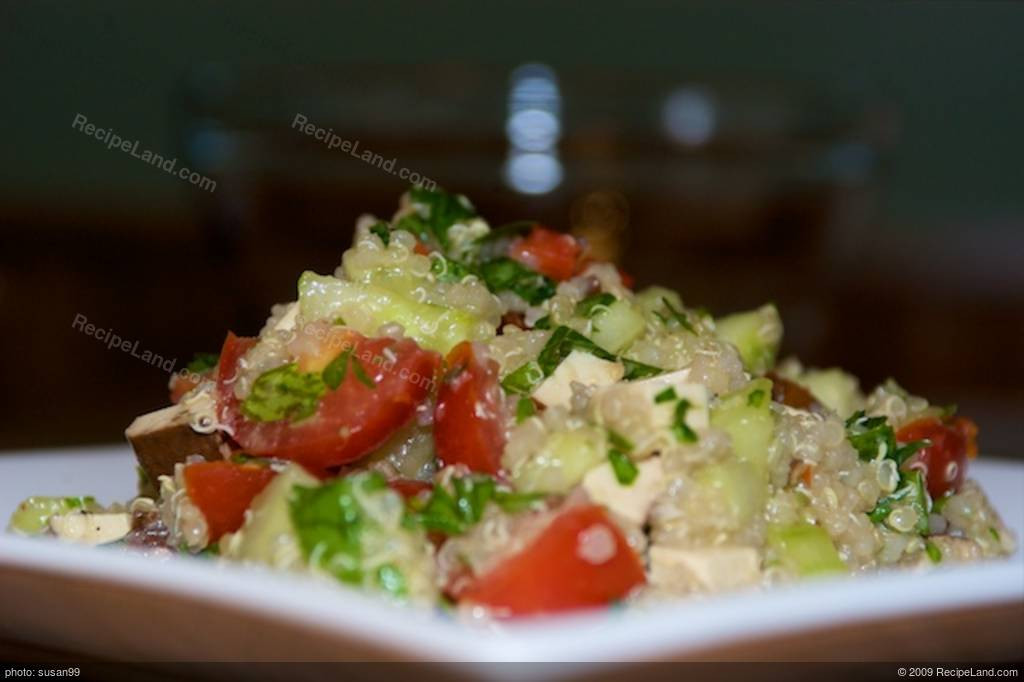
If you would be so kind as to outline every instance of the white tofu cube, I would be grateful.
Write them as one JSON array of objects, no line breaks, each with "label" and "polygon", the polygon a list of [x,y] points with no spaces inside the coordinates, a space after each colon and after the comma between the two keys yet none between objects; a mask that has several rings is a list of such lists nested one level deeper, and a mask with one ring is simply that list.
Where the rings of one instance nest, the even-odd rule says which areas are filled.
[{"label": "white tofu cube", "polygon": [[613,384],[620,380],[625,372],[622,363],[604,360],[586,352],[574,350],[561,362],[551,375],[544,380],[533,393],[533,397],[547,406],[561,405],[569,406],[572,395],[571,383],[575,381],[585,385],[601,387]]},{"label": "white tofu cube", "polygon": [[637,464],[638,476],[630,485],[624,485],[618,481],[610,463],[605,463],[590,470],[583,479],[582,486],[592,501],[603,505],[617,514],[641,526],[646,520],[653,503],[665,488],[667,481],[659,458],[653,457]]},{"label": "white tofu cube", "polygon": [[94,545],[104,544],[118,541],[128,534],[131,529],[131,519],[129,513],[103,513],[74,512],[70,513],[52,516],[49,521],[51,529],[59,539],[83,544]]},{"label": "white tofu cube", "polygon": [[649,580],[652,585],[679,594],[694,592],[715,592],[739,588],[756,584],[761,578],[759,553],[753,548],[733,546],[698,549],[681,549],[659,546],[651,546],[649,554],[650,559]]},{"label": "white tofu cube", "polygon": [[[685,369],[638,381],[620,383],[596,390],[590,404],[591,417],[598,423],[612,428],[630,440],[634,445],[634,454],[641,456],[671,445],[675,441],[671,430],[674,423],[678,400],[683,399],[690,403],[683,420],[697,434],[709,427],[708,390],[703,384],[688,383],[689,371]],[[660,401],[655,399],[670,387],[676,398]]]}]

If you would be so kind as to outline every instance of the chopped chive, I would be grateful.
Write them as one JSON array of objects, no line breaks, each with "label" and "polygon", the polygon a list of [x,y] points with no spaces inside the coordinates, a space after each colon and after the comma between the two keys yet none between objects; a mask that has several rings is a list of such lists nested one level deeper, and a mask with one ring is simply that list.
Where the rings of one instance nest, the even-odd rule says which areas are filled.
[{"label": "chopped chive", "polygon": [[359,381],[371,389],[376,389],[376,382],[366,373],[362,365],[357,358],[352,357],[351,361],[354,374]]},{"label": "chopped chive", "polygon": [[369,228],[369,231],[379,237],[385,246],[389,246],[390,236],[390,226],[386,223],[382,221],[379,221]]},{"label": "chopped chive", "polygon": [[697,435],[685,421],[686,413],[691,407],[690,401],[682,398],[676,405],[674,417],[674,421],[672,429],[677,439],[681,442],[685,442],[692,443],[698,440]]},{"label": "chopped chive", "polygon": [[322,379],[325,385],[334,391],[345,381],[350,357],[355,348],[349,348],[340,354],[329,363],[322,372]]},{"label": "chopped chive", "polygon": [[611,448],[608,453],[608,458],[617,479],[620,484],[627,486],[632,484],[638,476],[638,469],[634,462],[624,453],[617,449]]},{"label": "chopped chive", "polygon": [[536,414],[536,406],[531,398],[524,396],[519,399],[516,406],[516,419],[517,423],[520,423]]},{"label": "chopped chive", "polygon": [[675,401],[678,397],[674,388],[670,386],[654,396],[654,402],[658,404]]},{"label": "chopped chive", "polygon": [[624,436],[614,430],[609,428],[607,430],[609,442],[613,448],[627,453],[632,451],[634,447],[633,443]]}]

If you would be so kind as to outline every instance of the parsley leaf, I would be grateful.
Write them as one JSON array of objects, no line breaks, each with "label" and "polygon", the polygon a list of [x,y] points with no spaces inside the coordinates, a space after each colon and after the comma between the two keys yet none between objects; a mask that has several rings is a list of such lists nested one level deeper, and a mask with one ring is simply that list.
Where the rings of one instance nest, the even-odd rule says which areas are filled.
[{"label": "parsley leaf", "polygon": [[276,421],[286,419],[297,421],[313,415],[316,411],[326,388],[324,381],[319,373],[305,373],[299,372],[295,363],[290,363],[268,371],[259,376],[254,383],[250,393],[242,403],[241,410],[246,417],[258,421]]},{"label": "parsley leaf", "polygon": [[675,408],[672,429],[677,439],[681,442],[693,443],[698,440],[697,434],[693,430],[685,421],[686,414],[691,407],[691,403],[685,399],[680,399],[677,403]]},{"label": "parsley leaf", "polygon": [[[697,333],[690,321],[687,315],[684,311],[676,309],[667,297],[662,297],[662,301],[669,313],[672,319],[676,321],[679,326],[693,334]],[[666,318],[662,318],[664,322]]]},{"label": "parsley leaf", "polygon": [[536,414],[536,406],[531,398],[524,396],[519,399],[516,406],[516,422],[520,423]]},{"label": "parsley leaf", "polygon": [[669,386],[654,396],[654,400],[655,404],[658,404],[675,401],[678,396],[673,386]]},{"label": "parsley leaf", "polygon": [[446,258],[439,253],[435,252],[431,257],[431,266],[430,270],[437,280],[443,282],[456,282],[461,281],[468,275],[475,274],[473,270],[467,266],[453,259]]},{"label": "parsley leaf", "polygon": [[619,358],[624,366],[624,379],[629,381],[656,376],[662,374],[664,370],[660,368],[633,360],[625,358]]},{"label": "parsley leaf", "polygon": [[617,449],[613,448],[608,451],[609,461],[617,480],[621,485],[628,486],[634,482],[638,475],[639,471],[636,465],[628,455]]},{"label": "parsley leaf", "polygon": [[187,364],[186,369],[190,372],[200,374],[208,371],[216,367],[219,361],[219,355],[215,353],[198,352],[193,355],[192,360]]},{"label": "parsley leaf", "polygon": [[502,387],[508,392],[529,395],[541,382],[545,377],[544,373],[536,361],[530,361],[525,363],[505,377],[501,382]]},{"label": "parsley leaf", "polygon": [[487,505],[491,502],[499,505],[505,512],[513,513],[527,509],[544,496],[537,494],[521,494],[499,489],[496,482],[492,477],[481,473],[451,478],[450,488],[436,484],[429,498],[415,497],[407,501],[409,517],[416,524],[427,530],[448,535],[459,535],[465,532],[482,518]]},{"label": "parsley leaf", "polygon": [[346,377],[350,357],[355,347],[350,347],[341,353],[326,366],[322,373],[322,378],[326,386],[335,391],[344,381]]},{"label": "parsley leaf", "polygon": [[[931,508],[931,501],[926,489],[924,476],[920,470],[915,469],[908,472],[901,472],[900,487],[889,495],[879,500],[873,510],[867,514],[874,523],[888,523],[890,515],[897,506],[910,506],[916,513],[916,522],[914,530],[923,535],[927,535],[929,528],[928,518]],[[902,530],[893,528],[898,531]]]},{"label": "parsley leaf", "polygon": [[621,362],[624,366],[624,379],[629,380],[659,375],[663,370],[640,362],[619,357],[602,348],[575,330],[563,325],[556,328],[540,352],[536,361],[527,362],[505,377],[501,385],[509,392],[530,394],[542,380],[553,373],[560,363],[574,350],[579,350],[593,355],[604,360]]},{"label": "parsley leaf", "polygon": [[501,257],[483,264],[480,268],[480,276],[489,289],[493,292],[510,291],[516,294],[531,305],[536,305],[552,297],[555,293],[556,287],[552,280],[516,261],[506,257]]},{"label": "parsley leaf", "polygon": [[369,232],[378,236],[383,243],[385,247],[389,245],[390,241],[390,234],[391,230],[389,224],[383,221],[379,221],[369,228]]},{"label": "parsley leaf", "polygon": [[395,229],[404,229],[411,232],[424,242],[434,242],[447,252],[450,243],[448,232],[454,224],[466,221],[476,216],[476,212],[466,198],[460,195],[451,194],[440,189],[430,190],[417,186],[410,189],[410,196],[415,212],[400,219]]},{"label": "parsley leaf", "polygon": [[538,319],[537,319],[533,326],[533,329],[538,330],[547,330],[551,328],[551,319],[550,315],[546,315]]},{"label": "parsley leaf", "polygon": [[[291,520],[304,555],[311,564],[324,570],[342,582],[353,584],[363,584],[365,575],[363,544],[365,534],[378,530],[374,519],[363,507],[359,499],[372,494],[386,492],[387,486],[384,477],[375,472],[363,472],[339,479],[319,487],[294,486],[289,503]],[[375,577],[385,590],[399,582],[396,576],[385,576],[383,581],[378,573]]]},{"label": "parsley leaf", "polygon": [[582,300],[576,305],[575,312],[579,316],[587,318],[591,318],[603,309],[605,309],[617,300],[613,294],[605,292],[601,292],[590,296]]}]

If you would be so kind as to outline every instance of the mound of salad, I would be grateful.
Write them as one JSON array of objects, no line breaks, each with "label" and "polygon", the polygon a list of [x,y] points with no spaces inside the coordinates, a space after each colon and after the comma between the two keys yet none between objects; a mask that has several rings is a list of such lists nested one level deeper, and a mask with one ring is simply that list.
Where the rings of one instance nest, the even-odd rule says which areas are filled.
[{"label": "mound of salad", "polygon": [[405,194],[390,221],[366,215],[358,219],[353,243],[332,275],[304,272],[299,279],[297,301],[275,305],[258,336],[227,335],[219,354],[203,354],[170,381],[171,407],[138,417],[125,432],[139,459],[141,494],[126,504],[103,506],[90,497],[31,497],[11,517],[11,531],[92,544],[119,544],[158,556],[185,553],[222,561],[262,564],[382,594],[386,598],[496,618],[616,605],[762,586],[813,576],[974,561],[1011,554],[1016,541],[966,470],[977,453],[975,423],[887,381],[867,394],[841,369],[807,369],[794,359],[776,362],[783,326],[774,305],[720,317],[686,304],[677,292],[656,285],[635,292],[631,279],[613,264],[592,259],[584,241],[526,220],[492,228],[463,196],[416,187]]}]

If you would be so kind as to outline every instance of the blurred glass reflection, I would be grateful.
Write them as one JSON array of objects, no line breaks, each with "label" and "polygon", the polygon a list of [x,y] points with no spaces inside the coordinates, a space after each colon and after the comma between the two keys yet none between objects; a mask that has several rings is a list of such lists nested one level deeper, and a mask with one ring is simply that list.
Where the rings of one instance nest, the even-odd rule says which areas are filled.
[{"label": "blurred glass reflection", "polygon": [[504,172],[506,183],[516,191],[526,194],[547,194],[562,182],[563,172],[557,149],[561,131],[561,98],[555,73],[544,64],[526,64],[515,69],[511,75],[508,99],[508,115],[505,128],[509,146]]}]

